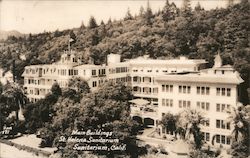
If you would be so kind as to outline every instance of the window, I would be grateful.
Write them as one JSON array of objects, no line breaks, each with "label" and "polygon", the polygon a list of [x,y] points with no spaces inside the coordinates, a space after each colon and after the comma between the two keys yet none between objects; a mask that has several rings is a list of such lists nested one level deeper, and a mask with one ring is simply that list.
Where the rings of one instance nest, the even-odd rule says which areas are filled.
[{"label": "window", "polygon": [[211,120],[207,119],[205,121],[201,123],[203,126],[209,127],[210,123],[210,121]]},{"label": "window", "polygon": [[225,96],[225,88],[222,88],[222,92],[221,95],[224,96]]},{"label": "window", "polygon": [[74,70],[74,75],[78,75],[78,70]]},{"label": "window", "polygon": [[187,88],[187,92],[189,95],[191,91],[191,87],[189,85]]},{"label": "window", "polygon": [[209,95],[210,93],[210,88],[208,87],[199,87],[198,85],[197,90],[197,94],[205,95]]},{"label": "window", "polygon": [[227,88],[227,96],[231,96],[231,89],[229,88]]},{"label": "window", "polygon": [[220,88],[216,88],[216,95],[219,96],[220,94]]},{"label": "window", "polygon": [[220,135],[216,135],[216,143],[220,143],[221,142],[220,139]]},{"label": "window", "polygon": [[163,85],[162,86],[162,92],[165,92],[165,87],[167,86]]},{"label": "window", "polygon": [[166,102],[165,101],[167,100],[163,99],[162,100],[162,106],[166,106]]},{"label": "window", "polygon": [[210,133],[205,133],[205,140],[208,141],[210,140]]},{"label": "window", "polygon": [[96,87],[97,86],[97,82],[95,81],[94,82],[93,80],[92,87]]},{"label": "window", "polygon": [[229,137],[226,137],[226,144],[230,145],[230,141],[231,142]]},{"label": "window", "polygon": [[210,141],[210,133],[204,132],[202,132],[203,140],[208,141]]},{"label": "window", "polygon": [[92,70],[92,76],[96,76],[96,70]]}]

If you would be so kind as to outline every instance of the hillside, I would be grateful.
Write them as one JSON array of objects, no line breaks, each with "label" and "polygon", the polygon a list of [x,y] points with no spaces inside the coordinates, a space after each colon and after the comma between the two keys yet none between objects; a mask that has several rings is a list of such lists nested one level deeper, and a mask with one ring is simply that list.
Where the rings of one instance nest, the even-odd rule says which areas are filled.
[{"label": "hillside", "polygon": [[[128,12],[122,21],[111,21],[97,25],[94,18],[90,19],[88,27],[83,25],[76,29],[35,34],[30,34],[23,37],[18,37],[12,36],[0,43],[0,67],[7,69],[11,69],[12,65],[12,59],[16,59],[17,71],[17,78],[20,79],[24,66],[32,64],[51,63],[59,59],[60,54],[67,49],[70,37],[74,39],[71,47],[78,52],[78,55],[84,57],[85,63],[91,57],[95,60],[96,64],[101,64],[105,62],[105,56],[110,53],[117,53],[122,55],[122,59],[135,57],[146,54],[153,58],[171,58],[181,55],[185,55],[191,58],[203,58],[208,60],[210,67],[213,63],[214,54],[220,53],[225,64],[232,64],[240,73],[245,82],[242,86],[242,93],[244,96],[244,102],[248,104],[248,95],[250,80],[249,74],[250,70],[250,48],[249,44],[250,20],[250,3],[242,0],[242,3],[223,9],[216,9],[208,11],[203,10],[199,5],[193,10],[188,6],[183,9],[176,8],[174,4],[167,3],[162,10],[155,14],[153,14],[150,8],[141,9],[140,14],[135,17]],[[27,60],[21,60],[19,55],[25,55]]]},{"label": "hillside", "polygon": [[21,33],[15,30],[10,31],[6,31],[0,30],[0,40],[5,40],[10,36],[20,37],[23,36]]}]

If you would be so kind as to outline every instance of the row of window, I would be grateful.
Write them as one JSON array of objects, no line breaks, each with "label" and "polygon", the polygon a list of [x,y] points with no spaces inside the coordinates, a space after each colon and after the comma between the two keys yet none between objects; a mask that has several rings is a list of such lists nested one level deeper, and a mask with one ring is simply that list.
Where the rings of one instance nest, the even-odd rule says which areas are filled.
[{"label": "row of window", "polygon": [[[216,88],[216,95],[219,96],[231,96],[231,88]],[[196,89],[196,93],[199,95],[209,95],[210,93],[210,87],[201,86],[197,86]],[[179,84],[178,91],[179,93],[190,94],[191,92],[191,88],[190,86],[180,85]],[[173,92],[173,85],[162,85],[162,92]]]},{"label": "row of window", "polygon": [[231,142],[230,137],[223,135],[216,135],[216,143],[225,144],[230,145]]},{"label": "row of window", "polygon": [[228,112],[226,111],[230,109],[230,105],[228,104],[221,104],[217,103],[216,106],[216,112]]},{"label": "row of window", "polygon": [[210,104],[207,102],[197,102],[197,108],[202,110],[209,111]]},{"label": "row of window", "polygon": [[162,85],[162,92],[173,92],[173,85]]},{"label": "row of window", "polygon": [[179,100],[179,108],[190,108],[191,104],[191,101],[181,100]]},{"label": "row of window", "polygon": [[135,76],[137,77],[133,77],[133,82],[141,82],[141,78],[142,78],[142,82],[151,83],[152,82],[152,78],[150,77],[139,77]]},{"label": "row of window", "polygon": [[209,95],[210,91],[210,88],[208,87],[199,87],[198,85],[197,90],[197,94],[204,95]]},{"label": "row of window", "polygon": [[162,99],[162,106],[173,107],[173,99]]},{"label": "row of window", "polygon": [[[198,109],[202,110],[209,111],[210,107],[210,103],[208,102],[199,102],[199,100],[196,104]],[[230,108],[230,105],[228,104],[218,104],[220,103],[216,104],[216,112],[225,112],[225,110]],[[191,106],[191,101],[181,100],[179,100],[179,108],[190,108]],[[162,99],[162,102],[164,101],[166,99]],[[164,107],[164,104],[162,103],[163,105]]]},{"label": "row of window", "polygon": [[[106,73],[106,69],[99,69],[98,71],[98,75],[101,76],[105,75]],[[97,70],[92,70],[92,76],[97,76]]]},{"label": "row of window", "polygon": [[229,96],[227,97],[231,96],[231,89],[229,88],[216,88],[216,95],[219,96]]},{"label": "row of window", "polygon": [[143,92],[145,94],[151,94],[153,91],[153,94],[157,94],[158,92],[158,88],[143,87],[139,87],[135,86],[137,87],[133,87],[133,91],[136,92]]},{"label": "row of window", "polygon": [[179,93],[183,93],[186,94],[184,93],[190,94],[191,92],[191,87],[190,86],[180,85],[179,88]]},{"label": "row of window", "polygon": [[[162,72],[166,73],[168,72],[171,73],[169,72],[173,73],[178,71],[175,70],[168,70],[170,71],[166,70],[162,70]],[[144,69],[139,69],[141,70],[135,69],[133,69],[133,72],[144,72]],[[145,70],[145,72],[153,72],[152,69],[147,69],[149,70]],[[158,71],[160,70],[155,70],[156,73],[160,72]]]},{"label": "row of window", "polygon": [[216,128],[226,129],[230,130],[230,123],[225,123],[225,121],[223,120],[216,120]]}]

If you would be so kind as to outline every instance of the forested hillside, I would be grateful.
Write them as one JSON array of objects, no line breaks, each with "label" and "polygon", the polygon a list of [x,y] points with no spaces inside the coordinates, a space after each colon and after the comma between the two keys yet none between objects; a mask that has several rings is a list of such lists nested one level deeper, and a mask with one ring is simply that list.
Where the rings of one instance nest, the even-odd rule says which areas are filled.
[{"label": "forested hillside", "polygon": [[[183,8],[178,8],[172,3],[171,5],[167,0],[163,9],[154,14],[150,7],[140,9],[140,14],[135,16],[130,15],[129,9],[123,20],[115,21],[110,20],[106,23],[97,24],[94,17],[90,19],[87,26],[83,24],[78,28],[69,30],[50,32],[46,32],[38,34],[31,34],[20,37],[11,36],[6,40],[0,41],[0,67],[7,70],[12,68],[12,59],[16,59],[17,78],[21,80],[21,75],[25,66],[30,64],[51,63],[58,60],[62,52],[67,49],[70,37],[75,40],[71,44],[72,49],[76,50],[80,56],[84,57],[86,64],[89,60],[89,56],[93,58],[97,64],[101,64],[105,62],[105,56],[110,53],[117,53],[122,55],[122,59],[135,57],[146,54],[153,58],[170,58],[185,55],[191,58],[203,58],[208,60],[210,67],[213,63],[214,54],[220,53],[225,64],[232,64],[240,72],[242,77],[245,81],[242,92],[246,104],[248,101],[247,97],[249,89],[250,79],[249,75],[250,69],[250,39],[249,34],[250,28],[250,5],[248,1],[244,0],[239,4],[234,5],[224,9],[217,9],[206,11],[199,4],[192,10],[188,0],[186,0]],[[19,58],[25,54],[25,61]]]}]

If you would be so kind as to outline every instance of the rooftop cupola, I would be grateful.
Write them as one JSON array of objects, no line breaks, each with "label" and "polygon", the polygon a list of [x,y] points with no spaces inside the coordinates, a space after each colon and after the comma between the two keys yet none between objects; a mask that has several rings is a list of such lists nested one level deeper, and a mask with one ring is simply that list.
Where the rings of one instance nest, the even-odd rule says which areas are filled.
[{"label": "rooftop cupola", "polygon": [[217,68],[222,66],[222,60],[220,54],[218,53],[215,57],[214,61],[214,65],[213,68]]}]

